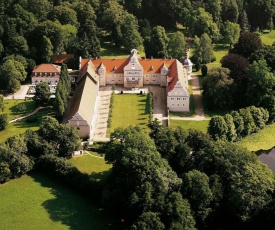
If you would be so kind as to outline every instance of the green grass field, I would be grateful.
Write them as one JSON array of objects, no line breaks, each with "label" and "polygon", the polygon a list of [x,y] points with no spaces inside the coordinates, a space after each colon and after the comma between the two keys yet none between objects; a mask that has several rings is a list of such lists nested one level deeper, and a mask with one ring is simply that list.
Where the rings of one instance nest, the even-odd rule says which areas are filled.
[{"label": "green grass field", "polygon": [[248,136],[244,138],[238,142],[236,144],[242,147],[244,147],[251,151],[266,150],[270,149],[275,146],[275,123],[274,123],[270,125],[256,133]]},{"label": "green grass field", "polygon": [[[28,122],[25,120],[20,121],[13,123],[8,124],[7,128],[5,130],[1,131],[0,132],[0,144],[4,142],[8,138],[15,135],[23,133],[28,129],[37,130],[40,124],[42,116],[49,115],[54,116],[53,109],[49,108],[45,108],[40,110],[39,111],[39,112],[33,116],[37,117],[36,121],[34,122]],[[31,100],[26,101],[22,100],[5,100],[5,110],[0,113],[5,113],[8,115],[8,119],[9,121],[15,118],[17,118],[25,115],[31,112],[35,109],[35,102]],[[24,109],[20,110],[18,105],[22,104],[20,105],[24,104]]]},{"label": "green grass field", "polygon": [[272,31],[268,33],[264,33],[260,35],[261,39],[263,44],[268,45],[272,45],[275,41],[275,30],[272,30]]},{"label": "green grass field", "polygon": [[190,129],[194,129],[202,131],[203,133],[207,133],[207,129],[209,122],[209,120],[198,121],[180,120],[170,120],[170,127],[175,127],[179,126],[186,130]]},{"label": "green grass field", "polygon": [[142,129],[147,130],[148,130],[147,124],[148,124],[149,113],[149,109],[147,101],[147,95],[125,94],[117,94],[115,95],[114,96],[114,103],[112,120],[111,124],[111,128],[109,129],[109,133],[113,132],[116,128],[120,127],[125,128],[131,125],[134,126],[139,125]]},{"label": "green grass field", "polygon": [[33,230],[37,229],[42,230],[54,229],[59,230],[67,229],[74,230],[83,229],[81,230],[90,229],[96,230],[109,229],[116,229],[118,228],[108,224],[111,222],[108,216],[104,215],[100,209],[93,205],[86,199],[43,175],[35,173],[31,173],[29,176],[25,175],[18,179],[15,179],[3,185],[0,185],[0,195],[1,199],[0,212],[0,229],[3,230]]},{"label": "green grass field", "polygon": [[104,158],[102,157],[98,154],[94,152],[90,152],[91,155],[86,154],[82,156],[75,157],[69,160],[74,166],[78,168],[81,172],[89,174],[93,178],[96,180],[104,181],[108,176],[110,172],[111,167],[113,167],[109,164],[106,164]]}]

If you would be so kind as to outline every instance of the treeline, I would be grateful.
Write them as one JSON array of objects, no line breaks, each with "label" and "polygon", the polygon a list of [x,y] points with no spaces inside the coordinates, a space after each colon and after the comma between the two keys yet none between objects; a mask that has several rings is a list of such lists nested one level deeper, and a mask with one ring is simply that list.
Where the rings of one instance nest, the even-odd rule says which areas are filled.
[{"label": "treeline", "polygon": [[[176,2],[172,0],[160,1],[150,0],[146,1],[114,0],[76,1],[30,0],[6,0],[0,3],[0,55],[2,59],[0,69],[1,89],[14,93],[20,86],[20,82],[25,81],[26,77],[37,64],[51,62],[52,55],[56,53],[71,53],[75,55],[75,62],[69,63],[70,67],[77,68],[78,56],[89,57],[100,57],[100,42],[99,37],[103,31],[111,35],[109,39],[113,41],[117,47],[123,49],[128,52],[134,48],[145,51],[147,57],[173,57],[181,60],[184,56],[186,48],[186,41],[190,38],[201,38],[206,33],[208,41],[221,42],[232,45],[237,41],[240,32],[269,30],[273,28],[275,0],[260,1],[256,0],[251,1],[245,0],[238,1],[234,0],[221,1],[181,0]],[[168,37],[166,31],[175,29],[179,22],[184,28],[184,34],[180,32],[175,33]],[[196,64],[207,62],[208,58],[200,56],[198,51],[194,58]],[[195,44],[200,44],[199,40],[195,39]]]},{"label": "treeline", "polygon": [[42,156],[47,156],[51,155],[60,158],[71,157],[74,150],[78,149],[80,145],[80,141],[77,130],[73,126],[67,125],[59,124],[57,120],[46,115],[42,120],[40,127],[37,131],[28,130],[23,134],[18,135],[8,138],[4,144],[0,148],[0,183],[3,183],[11,179],[16,178],[32,170],[35,165]]},{"label": "treeline", "polygon": [[247,136],[253,133],[257,132],[265,127],[269,119],[269,115],[268,111],[262,108],[258,108],[254,106],[244,108],[237,111],[233,111],[229,114],[222,116],[217,115],[212,117],[209,123],[208,130],[209,135],[215,140],[231,141],[235,141]]},{"label": "treeline", "polygon": [[175,129],[162,127],[156,119],[150,125],[151,130],[150,137],[138,127],[131,127],[124,129],[117,129],[111,135],[111,140],[107,145],[105,159],[113,165],[112,171],[103,191],[102,203],[117,215],[119,219],[123,219],[126,229],[260,229],[271,229],[274,224],[272,220],[274,213],[270,212],[274,209],[274,175],[264,164],[259,161],[256,155],[231,143],[212,140],[210,136],[194,130],[186,131],[179,127]]},{"label": "treeline", "polygon": [[211,69],[203,81],[203,97],[208,109],[237,109],[253,105],[257,107],[262,107],[268,110],[269,114],[269,122],[273,122],[275,118],[275,110],[274,106],[275,98],[275,93],[274,89],[275,85],[275,46],[262,45],[260,37],[253,33],[245,32],[240,35],[237,43],[233,47],[226,56],[223,57],[221,61],[222,67]]}]

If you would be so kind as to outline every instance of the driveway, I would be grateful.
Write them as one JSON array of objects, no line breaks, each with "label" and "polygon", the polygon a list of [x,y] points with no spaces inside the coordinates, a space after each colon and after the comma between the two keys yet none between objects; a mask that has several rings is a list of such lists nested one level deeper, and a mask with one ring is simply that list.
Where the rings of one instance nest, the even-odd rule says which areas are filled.
[{"label": "driveway", "polygon": [[167,109],[166,89],[163,87],[156,86],[152,86],[153,100],[153,119],[157,118],[159,120],[163,122],[161,123],[165,126],[168,126]]},{"label": "driveway", "polygon": [[3,98],[6,99],[16,99],[18,100],[23,99],[21,100],[25,99],[25,97],[27,94],[29,87],[29,85],[21,85],[20,89],[16,92],[14,94],[10,94]]}]

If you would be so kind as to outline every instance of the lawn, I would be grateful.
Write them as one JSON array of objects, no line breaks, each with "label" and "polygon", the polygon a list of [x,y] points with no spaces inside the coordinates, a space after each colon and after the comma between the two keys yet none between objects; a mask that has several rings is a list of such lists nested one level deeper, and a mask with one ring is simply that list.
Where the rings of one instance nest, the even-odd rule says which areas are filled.
[{"label": "lawn", "polygon": [[106,164],[104,158],[95,152],[89,152],[91,155],[86,154],[82,156],[75,157],[69,160],[74,166],[78,168],[81,172],[89,174],[93,178],[96,180],[104,181],[108,176],[110,172],[111,167],[113,167],[109,164]]},{"label": "lawn", "polygon": [[147,130],[148,130],[147,124],[148,124],[149,113],[149,109],[147,101],[147,95],[125,94],[118,94],[114,95],[114,105],[112,114],[113,114],[112,118],[111,127],[109,130],[109,133],[113,132],[116,128],[120,127],[125,128],[131,125],[134,126],[139,125],[142,129]]},{"label": "lawn", "polygon": [[272,45],[275,41],[275,30],[272,30],[272,31],[268,33],[264,33],[260,35],[261,39],[263,44],[268,45]]},{"label": "lawn", "polygon": [[[13,123],[9,123],[6,129],[2,131],[0,131],[0,144],[4,142],[8,138],[15,135],[19,134],[24,133],[27,129],[36,130],[38,129],[41,121],[41,118],[46,115],[54,116],[54,113],[52,108],[44,108],[40,110],[39,111],[39,112],[31,116],[36,118],[37,119],[33,122],[27,122],[26,120],[18,121]],[[33,111],[35,107],[33,107],[33,101],[17,101],[17,105],[15,100],[11,100],[7,101],[4,101],[9,103],[5,104],[6,107],[4,113],[8,113],[8,119],[10,120],[16,117],[24,116],[25,115]],[[26,110],[22,111],[17,111],[16,107],[19,103],[23,103],[26,104]]]},{"label": "lawn", "polygon": [[256,133],[248,136],[244,138],[238,142],[236,144],[242,147],[244,147],[251,151],[266,150],[270,149],[275,146],[275,123],[274,123],[270,125]]},{"label": "lawn", "polygon": [[198,121],[180,120],[170,120],[170,127],[174,128],[178,126],[179,126],[186,130],[190,129],[194,129],[202,131],[203,133],[207,133],[207,129],[209,122],[209,120]]},{"label": "lawn", "polygon": [[[129,57],[130,53],[130,49],[129,51],[125,51],[118,47],[112,42],[111,35],[103,31],[101,34],[100,38],[99,38],[101,43],[100,56],[100,58],[109,58],[107,59],[116,58],[121,59]],[[139,54],[141,57],[145,57],[145,55],[144,51],[140,51]],[[138,49],[138,47],[133,47],[136,49]]]},{"label": "lawn", "polygon": [[42,230],[55,229],[60,230],[71,229],[69,230],[88,229],[98,230],[107,229],[114,229],[114,226],[110,226],[109,223],[111,222],[109,216],[104,216],[101,210],[90,203],[90,201],[75,193],[45,176],[37,173],[31,173],[29,176],[25,175],[18,179],[15,179],[3,185],[0,185],[0,195],[1,199],[0,212],[0,225],[2,230],[7,230],[38,229]]}]

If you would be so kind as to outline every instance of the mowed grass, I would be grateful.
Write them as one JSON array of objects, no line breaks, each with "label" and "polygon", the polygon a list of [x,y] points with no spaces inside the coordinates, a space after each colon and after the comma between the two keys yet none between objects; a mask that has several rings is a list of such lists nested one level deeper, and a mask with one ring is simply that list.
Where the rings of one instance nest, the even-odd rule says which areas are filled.
[{"label": "mowed grass", "polygon": [[272,30],[272,31],[268,33],[264,33],[260,35],[261,39],[263,44],[268,45],[272,45],[275,41],[275,30]]},{"label": "mowed grass", "polygon": [[134,126],[138,125],[139,126],[143,129],[147,131],[148,131],[148,127],[147,127],[149,116],[149,106],[147,102],[147,95],[125,94],[115,94],[114,97],[114,101],[111,126],[109,130],[109,133],[113,132],[116,128],[120,127],[125,128],[131,125]]},{"label": "mowed grass", "polygon": [[242,147],[244,147],[251,151],[266,150],[273,148],[275,145],[275,123],[274,123],[270,125],[256,133],[255,133],[244,138],[238,142],[236,144]]},{"label": "mowed grass", "polygon": [[179,126],[186,130],[193,129],[202,131],[203,133],[207,133],[207,129],[209,122],[209,120],[198,121],[180,120],[170,120],[170,127],[174,128],[178,126]]},{"label": "mowed grass", "polygon": [[99,157],[97,153],[92,152],[88,152],[92,155],[85,154],[85,155],[72,158],[69,161],[82,172],[85,173],[89,174],[91,177],[97,181],[103,181],[107,178],[110,173],[111,165],[106,163],[103,157]]},{"label": "mowed grass", "polygon": [[[1,131],[0,132],[0,144],[6,141],[6,139],[12,136],[23,133],[28,129],[34,130],[38,130],[42,117],[47,115],[54,116],[54,113],[52,108],[44,108],[40,110],[36,113],[37,114],[31,115],[37,117],[36,121],[32,122],[27,122],[26,119],[21,121],[18,121],[13,123],[9,123],[5,130]],[[35,109],[35,102],[31,100],[26,101],[22,100],[5,100],[5,108],[3,112],[1,111],[0,113],[6,113],[8,116],[8,121],[12,120],[12,119],[20,117],[30,113]],[[22,110],[19,110],[18,107],[19,104],[24,104],[26,109]]]},{"label": "mowed grass", "polygon": [[102,214],[102,212],[88,200],[57,183],[45,176],[37,173],[31,173],[29,176],[25,175],[18,179],[15,179],[3,185],[0,185],[0,195],[1,199],[0,212],[0,229],[3,230],[36,230],[34,229],[44,230],[53,229],[60,230],[71,229],[69,230],[88,229],[98,230],[107,229],[115,229],[110,226],[109,227],[110,219]]}]

